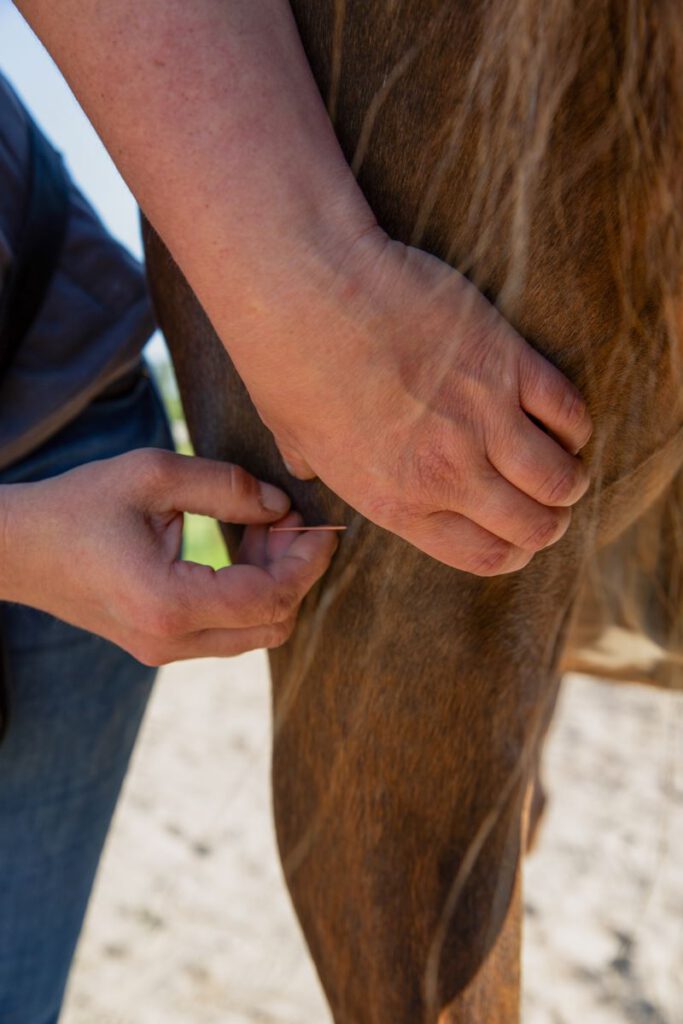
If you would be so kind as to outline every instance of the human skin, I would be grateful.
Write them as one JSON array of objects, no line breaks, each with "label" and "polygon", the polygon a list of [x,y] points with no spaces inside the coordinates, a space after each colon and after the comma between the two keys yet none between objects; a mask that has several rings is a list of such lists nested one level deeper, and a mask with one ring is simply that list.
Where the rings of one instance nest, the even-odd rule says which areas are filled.
[{"label": "human skin", "polygon": [[564,376],[526,343],[463,276],[427,254],[389,239],[377,224],[342,155],[304,55],[288,3],[280,0],[125,0],[112,4],[81,0],[21,0],[17,4],[55,58],[145,212],[194,288],[295,476],[318,476],[359,512],[451,566],[486,576],[516,570],[567,531],[571,507],[588,488],[588,476],[576,454],[590,438],[591,422],[584,401]]},{"label": "human skin", "polygon": [[[279,646],[290,635],[301,599],[326,569],[337,543],[330,533],[269,532],[269,524],[300,526],[302,517],[289,511],[289,498],[277,488],[259,482],[240,467],[153,449],[142,450],[83,466],[46,481],[0,486],[0,599],[32,605],[113,641],[146,664],[157,665],[186,658],[235,655],[254,648]],[[179,559],[184,510],[209,515],[225,522],[248,523],[235,565],[219,570]]]}]

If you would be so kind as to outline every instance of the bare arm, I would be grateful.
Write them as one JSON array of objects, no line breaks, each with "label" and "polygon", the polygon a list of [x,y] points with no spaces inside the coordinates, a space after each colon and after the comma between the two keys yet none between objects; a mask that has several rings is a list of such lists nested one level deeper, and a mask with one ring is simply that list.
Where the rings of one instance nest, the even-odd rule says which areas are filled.
[{"label": "bare arm", "polygon": [[[587,477],[574,453],[587,441],[592,427],[584,405],[572,386],[514,332],[464,278],[429,256],[391,241],[379,230],[340,152],[303,53],[287,0],[99,0],[22,0],[18,4],[62,68],[139,201],[191,282],[287,459],[303,475],[314,471],[359,511],[450,565],[487,575],[517,569],[567,530],[570,506],[586,491]],[[527,413],[541,421],[558,440],[539,430]]]},{"label": "bare arm", "polygon": [[17,4],[52,53],[149,219],[179,262],[219,331],[224,322],[234,329],[243,315],[247,324],[264,312],[264,295],[272,296],[269,307],[303,269],[319,274],[316,286],[338,261],[340,244],[368,230],[375,222],[344,160],[306,62],[288,3],[278,0],[121,0],[115,3],[74,1],[20,0]]}]

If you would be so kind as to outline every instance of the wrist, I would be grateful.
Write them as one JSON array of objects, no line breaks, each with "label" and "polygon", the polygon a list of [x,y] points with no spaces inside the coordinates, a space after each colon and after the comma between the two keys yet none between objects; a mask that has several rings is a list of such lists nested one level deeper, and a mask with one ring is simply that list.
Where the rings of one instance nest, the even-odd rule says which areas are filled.
[{"label": "wrist", "polygon": [[[365,255],[384,236],[348,168],[344,167],[345,173],[329,174],[326,191],[322,184],[316,192],[303,175],[297,192],[301,195],[292,201],[286,214],[281,208],[279,221],[249,238],[240,238],[239,249],[225,259],[220,291],[206,291],[201,298],[215,329],[233,357],[239,360],[243,352],[251,359],[266,345],[273,357],[304,354],[325,323],[321,318],[322,311],[334,315],[348,304],[349,298],[357,292],[367,269]],[[316,330],[309,330],[309,321],[315,322]]]},{"label": "wrist", "polygon": [[358,360],[367,341],[366,319],[377,313],[374,281],[376,265],[380,262],[388,239],[370,216],[339,224],[327,223],[293,245],[287,256],[277,253],[272,271],[252,276],[250,291],[242,291],[236,302],[226,293],[224,307],[212,318],[214,326],[247,386],[255,398],[272,389],[286,404],[288,392],[295,393],[301,384],[310,399],[315,393],[316,385],[337,372],[336,368],[347,360]]}]

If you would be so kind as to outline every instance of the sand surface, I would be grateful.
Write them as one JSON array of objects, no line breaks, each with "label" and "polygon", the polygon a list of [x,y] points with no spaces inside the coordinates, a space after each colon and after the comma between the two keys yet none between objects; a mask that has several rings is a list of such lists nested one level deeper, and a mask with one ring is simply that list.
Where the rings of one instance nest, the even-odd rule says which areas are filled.
[{"label": "sand surface", "polygon": [[[329,1015],[299,933],[279,871],[270,818],[268,783],[269,707],[265,659],[259,652],[232,661],[187,663],[163,669],[115,820],[73,974],[62,1024],[329,1024]],[[566,685],[548,748],[545,775],[551,801],[537,851],[527,860],[524,1023],[538,1024],[683,1024],[683,697],[634,687],[616,687],[577,677]]]}]

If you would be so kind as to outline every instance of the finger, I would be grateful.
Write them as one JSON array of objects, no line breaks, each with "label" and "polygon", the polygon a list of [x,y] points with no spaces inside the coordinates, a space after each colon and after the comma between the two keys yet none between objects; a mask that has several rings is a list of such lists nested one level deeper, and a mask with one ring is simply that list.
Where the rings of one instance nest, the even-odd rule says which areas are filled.
[{"label": "finger", "polygon": [[[269,527],[257,525],[250,525],[245,529],[239,549],[234,564],[250,564],[265,567],[273,561],[284,555],[293,542],[295,535],[288,533],[271,533]],[[303,518],[298,512],[291,512],[273,525],[298,527],[303,525]]]},{"label": "finger", "polygon": [[288,639],[295,625],[295,618],[293,617],[283,622],[267,626],[242,629],[208,629],[189,634],[160,648],[158,652],[152,652],[149,661],[156,664],[164,664],[177,661],[206,657],[234,657],[256,649],[271,649],[279,646]]},{"label": "finger", "polygon": [[266,566],[239,564],[215,571],[209,567],[187,562],[174,562],[171,568],[171,578],[166,597],[177,611],[177,621],[171,616],[170,628],[176,635],[208,628],[252,628],[284,621],[294,613],[306,594],[327,568],[337,543],[333,535],[321,533],[297,534],[285,554]]},{"label": "finger", "polygon": [[571,512],[565,508],[550,508],[534,500],[514,486],[501,476],[497,469],[489,464],[484,475],[477,480],[475,489],[459,505],[460,512],[490,533],[525,551],[538,551],[558,541],[565,534],[571,519]]},{"label": "finger", "polygon": [[267,563],[266,547],[267,543],[267,525],[252,525],[245,527],[236,556],[233,561],[234,565],[244,564],[261,566],[265,567]]},{"label": "finger", "polygon": [[541,504],[553,507],[573,505],[584,495],[590,483],[587,470],[579,459],[566,451],[552,438],[541,430],[525,414],[519,414],[516,419],[514,427],[499,436],[488,452],[490,462],[510,483]]},{"label": "finger", "polygon": [[408,530],[390,528],[427,554],[452,567],[475,575],[488,577],[516,571],[527,565],[533,556],[532,552],[522,550],[490,532],[466,517],[457,513],[444,511],[431,513],[410,526]]},{"label": "finger", "polygon": [[186,638],[183,644],[185,652],[183,658],[214,657],[229,657],[260,649],[272,649],[281,645],[291,636],[297,618],[293,616],[282,622],[268,626],[263,626],[244,629],[210,629],[193,634]]},{"label": "finger", "polygon": [[286,513],[291,502],[283,491],[254,477],[241,467],[228,463],[158,451],[154,456],[153,470],[157,481],[158,510],[175,510],[210,516],[222,522],[243,523],[265,523],[274,521]]},{"label": "finger", "polygon": [[[271,532],[270,526],[267,531],[267,535],[266,550],[268,562],[271,563],[283,557],[288,551],[296,539],[297,533],[277,532]],[[281,527],[299,527],[304,526],[304,521],[302,516],[297,512],[291,512],[281,520],[272,524],[272,526]]]},{"label": "finger", "polygon": [[553,433],[568,451],[575,454],[585,446],[592,433],[592,422],[585,402],[577,389],[560,371],[533,349],[529,349],[520,366],[519,389],[521,406],[528,413],[536,418]]}]

